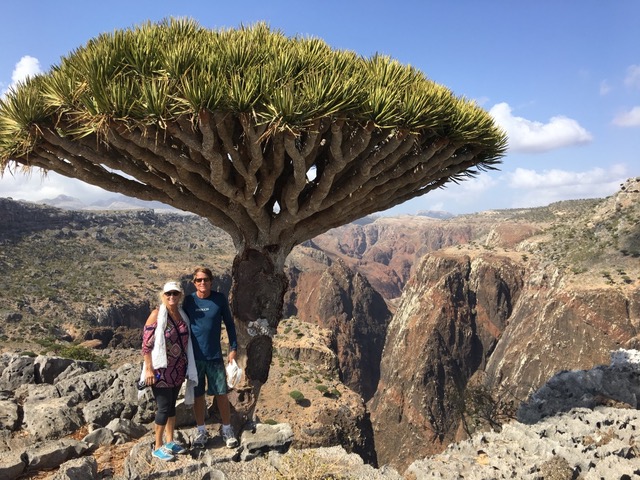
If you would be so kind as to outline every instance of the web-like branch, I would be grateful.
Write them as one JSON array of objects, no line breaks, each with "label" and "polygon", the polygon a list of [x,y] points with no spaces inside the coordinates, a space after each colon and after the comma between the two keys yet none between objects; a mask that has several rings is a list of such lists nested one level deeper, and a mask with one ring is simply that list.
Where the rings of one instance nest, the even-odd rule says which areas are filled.
[{"label": "web-like branch", "polygon": [[427,132],[422,136],[395,130],[377,130],[373,124],[359,125],[342,120],[319,119],[302,131],[280,130],[268,131],[268,125],[256,125],[253,115],[202,111],[196,118],[184,116],[167,121],[164,127],[111,121],[101,133],[76,138],[63,133],[73,128],[61,119],[55,128],[42,127],[34,133],[40,138],[37,148],[27,157],[17,160],[28,165],[35,165],[115,191],[147,200],[154,199],[205,217],[231,234],[236,245],[278,246],[287,251],[296,244],[334,227],[374,212],[383,210],[442,186],[449,180],[458,178],[479,162],[480,151]]}]

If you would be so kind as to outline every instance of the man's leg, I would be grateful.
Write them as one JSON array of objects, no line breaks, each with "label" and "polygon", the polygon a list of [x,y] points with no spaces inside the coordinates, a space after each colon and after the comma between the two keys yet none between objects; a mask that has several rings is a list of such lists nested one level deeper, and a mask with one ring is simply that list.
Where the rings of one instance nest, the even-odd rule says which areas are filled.
[{"label": "man's leg", "polygon": [[223,440],[228,448],[235,448],[238,444],[234,431],[230,424],[231,418],[230,409],[230,405],[227,394],[216,395],[216,402],[221,415],[222,425],[221,432]]},{"label": "man's leg", "polygon": [[230,409],[230,405],[227,394],[222,395],[216,395],[216,400],[219,411],[221,416],[222,424],[225,425],[229,425],[231,420]]},{"label": "man's leg", "polygon": [[206,403],[205,394],[194,398],[193,410],[197,426],[205,426],[205,411]]}]

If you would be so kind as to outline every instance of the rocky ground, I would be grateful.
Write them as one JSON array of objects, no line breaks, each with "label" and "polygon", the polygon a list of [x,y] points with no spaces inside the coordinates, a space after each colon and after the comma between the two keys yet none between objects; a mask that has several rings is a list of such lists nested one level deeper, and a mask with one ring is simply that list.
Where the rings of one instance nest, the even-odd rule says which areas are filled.
[{"label": "rocky ground", "polygon": [[[639,351],[618,351],[613,355],[612,364],[587,371],[560,372],[521,406],[517,420],[502,426],[501,431],[478,432],[468,440],[451,445],[441,454],[415,461],[401,474],[388,466],[376,469],[364,463],[358,455],[350,454],[340,447],[298,449],[290,447],[295,436],[289,424],[259,424],[255,433],[243,432],[239,449],[226,449],[218,436],[213,438],[204,450],[193,450],[170,464],[151,458],[151,433],[127,420],[113,419],[106,428],[84,427],[61,439],[31,441],[33,434],[18,430],[9,442],[5,435],[0,475],[2,479],[63,480],[113,479],[118,480],[173,478],[189,480],[242,478],[259,480],[270,479],[318,480],[323,479],[407,479],[486,480],[491,479],[562,480],[629,479],[640,478],[640,446],[637,441],[640,424],[640,414],[633,403],[640,393],[640,369],[636,360],[640,355]],[[19,459],[29,465],[26,471],[18,472],[11,460],[20,451]],[[178,439],[189,446],[189,428],[179,428]],[[40,358],[40,365],[55,365],[57,361]],[[116,437],[122,441],[105,441],[105,432]],[[9,377],[5,366],[0,379],[5,383]],[[88,377],[78,376],[77,384],[86,382]],[[31,395],[36,394],[41,387],[28,389]],[[57,389],[64,390],[65,381],[60,381]],[[119,376],[130,370],[125,368],[118,371]]]}]

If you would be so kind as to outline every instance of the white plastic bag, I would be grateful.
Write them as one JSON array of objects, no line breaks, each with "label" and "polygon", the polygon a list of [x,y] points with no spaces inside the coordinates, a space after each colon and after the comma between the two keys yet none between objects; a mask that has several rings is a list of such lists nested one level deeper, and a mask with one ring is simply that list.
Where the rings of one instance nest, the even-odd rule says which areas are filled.
[{"label": "white plastic bag", "polygon": [[239,383],[242,377],[243,371],[237,364],[234,359],[231,362],[227,364],[226,368],[227,380],[227,384],[230,389],[235,388]]}]

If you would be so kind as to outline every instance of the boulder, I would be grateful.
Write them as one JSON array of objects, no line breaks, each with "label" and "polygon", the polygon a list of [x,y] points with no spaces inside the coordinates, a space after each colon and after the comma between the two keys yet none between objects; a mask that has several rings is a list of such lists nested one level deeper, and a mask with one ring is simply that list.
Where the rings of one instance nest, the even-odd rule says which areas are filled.
[{"label": "boulder", "polygon": [[9,431],[13,431],[17,430],[20,424],[20,413],[18,405],[14,402],[10,400],[0,400],[0,431],[5,430]]},{"label": "boulder", "polygon": [[95,430],[85,436],[82,441],[89,444],[97,446],[114,444],[116,439],[115,440],[114,432],[106,427],[102,427]]},{"label": "boulder", "polygon": [[74,440],[66,439],[53,442],[44,443],[26,451],[23,456],[26,461],[26,472],[47,469],[56,468],[68,460],[79,457],[91,451],[92,447],[86,443]]},{"label": "boulder", "polygon": [[0,376],[0,389],[5,390],[14,390],[21,385],[33,383],[35,378],[34,363],[34,358],[23,356],[11,356],[7,365]]},{"label": "boulder", "polygon": [[23,418],[24,429],[35,438],[40,439],[55,439],[71,433],[75,431],[85,423],[81,409],[77,406],[77,396],[68,396],[60,398],[39,399],[36,401],[29,401],[24,404],[24,420]]},{"label": "boulder", "polygon": [[59,469],[51,478],[51,480],[92,480],[100,478],[97,469],[98,467],[95,458],[90,456],[91,457],[84,457],[68,461],[61,465]]},{"label": "boulder", "polygon": [[134,438],[136,439],[141,437],[148,433],[148,429],[147,428],[132,421],[127,419],[121,418],[115,418],[105,427],[116,433],[120,433],[125,435],[130,438]]},{"label": "boulder", "polygon": [[7,480],[12,480],[16,479],[21,476],[24,471],[26,467],[26,463],[19,454],[5,454],[0,461],[0,478]]},{"label": "boulder", "polygon": [[36,384],[44,383],[53,384],[56,378],[70,366],[76,362],[75,360],[67,358],[53,357],[39,355],[34,361],[35,381]]},{"label": "boulder", "polygon": [[274,451],[285,452],[289,447],[293,439],[293,431],[290,425],[285,423],[275,425],[257,424],[255,432],[247,431],[243,432],[240,440],[243,447],[241,460],[249,460],[268,451],[276,450]]}]

